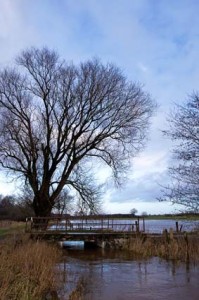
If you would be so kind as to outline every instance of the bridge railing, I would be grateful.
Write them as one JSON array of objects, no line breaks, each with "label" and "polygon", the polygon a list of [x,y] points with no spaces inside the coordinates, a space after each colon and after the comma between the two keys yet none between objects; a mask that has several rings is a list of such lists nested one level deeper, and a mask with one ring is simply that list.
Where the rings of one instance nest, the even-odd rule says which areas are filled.
[{"label": "bridge railing", "polygon": [[133,217],[130,215],[120,215],[120,217],[114,217],[111,215],[96,215],[94,216],[79,216],[57,217],[33,217],[26,220],[26,231],[29,232],[41,231],[60,232],[89,232],[87,231],[94,232],[127,232],[132,231],[136,232],[145,231],[145,227],[144,218],[140,217]]}]

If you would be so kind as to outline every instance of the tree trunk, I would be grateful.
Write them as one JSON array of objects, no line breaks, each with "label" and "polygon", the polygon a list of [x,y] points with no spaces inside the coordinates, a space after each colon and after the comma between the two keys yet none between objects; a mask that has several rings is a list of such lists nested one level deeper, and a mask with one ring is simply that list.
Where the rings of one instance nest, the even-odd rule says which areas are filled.
[{"label": "tree trunk", "polygon": [[49,217],[51,213],[53,205],[52,204],[50,200],[50,197],[45,195],[36,195],[34,198],[33,203],[33,207],[35,214],[36,217]]},{"label": "tree trunk", "polygon": [[53,205],[52,204],[50,200],[50,197],[45,195],[38,195],[34,197],[33,203],[33,207],[35,214],[36,217],[40,217],[38,219],[34,219],[34,225],[35,229],[40,230],[46,230],[46,229],[48,225],[48,218],[46,217],[50,217]]}]

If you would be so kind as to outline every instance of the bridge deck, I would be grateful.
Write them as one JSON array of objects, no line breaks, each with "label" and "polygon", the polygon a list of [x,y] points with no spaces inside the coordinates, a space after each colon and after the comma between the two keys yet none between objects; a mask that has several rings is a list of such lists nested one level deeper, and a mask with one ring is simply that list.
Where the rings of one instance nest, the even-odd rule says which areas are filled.
[{"label": "bridge deck", "polygon": [[[117,217],[110,215],[96,215],[94,216],[70,216],[63,218],[64,217],[38,218],[33,218],[27,219],[26,224],[26,232],[30,233],[34,236],[46,237],[53,236],[58,238],[75,239],[85,239],[91,237],[116,237],[133,235],[138,232],[142,231],[143,233],[145,227],[144,224],[144,219],[139,217],[135,217],[131,215],[121,215]],[[142,219],[142,229],[140,229],[140,222]]]}]

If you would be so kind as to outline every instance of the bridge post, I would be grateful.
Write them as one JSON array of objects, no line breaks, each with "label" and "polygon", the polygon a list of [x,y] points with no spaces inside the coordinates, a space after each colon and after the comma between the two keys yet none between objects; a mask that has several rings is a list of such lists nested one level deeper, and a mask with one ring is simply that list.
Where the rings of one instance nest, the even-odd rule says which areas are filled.
[{"label": "bridge post", "polygon": [[145,220],[143,216],[143,232],[145,232]]},{"label": "bridge post", "polygon": [[135,221],[136,231],[137,232],[139,232],[139,225],[138,221]]}]

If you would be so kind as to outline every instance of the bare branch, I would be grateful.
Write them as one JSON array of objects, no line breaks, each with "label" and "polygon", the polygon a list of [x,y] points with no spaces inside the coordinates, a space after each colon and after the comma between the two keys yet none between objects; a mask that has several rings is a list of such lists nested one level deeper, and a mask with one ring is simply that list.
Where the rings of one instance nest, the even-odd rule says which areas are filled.
[{"label": "bare branch", "polygon": [[172,183],[163,189],[163,199],[182,205],[189,210],[195,212],[199,211],[199,137],[199,98],[198,94],[192,94],[184,105],[176,105],[174,110],[169,119],[170,129],[164,132],[164,134],[171,138],[175,144],[173,153],[174,165],[169,168],[169,173]]},{"label": "bare branch", "polygon": [[36,215],[44,215],[49,214],[64,187],[69,185],[76,189],[85,201],[93,203],[89,194],[92,189],[87,182],[88,187],[80,176],[82,172],[78,173],[82,180],[75,175],[82,162],[86,163],[87,159],[98,159],[112,169],[116,182],[123,176],[131,158],[143,147],[151,116],[155,106],[149,95],[143,91],[140,85],[129,82],[118,68],[111,64],[104,65],[98,59],[90,60],[77,66],[69,65],[60,59],[56,53],[45,48],[41,49],[32,48],[23,52],[16,60],[19,69],[5,69],[0,74],[0,165],[7,170],[22,174],[34,193],[33,205]]}]

